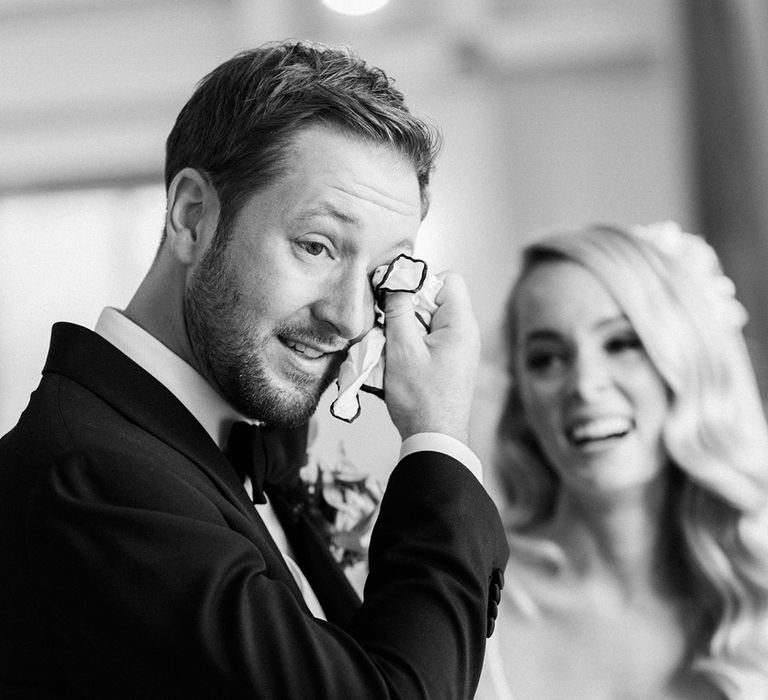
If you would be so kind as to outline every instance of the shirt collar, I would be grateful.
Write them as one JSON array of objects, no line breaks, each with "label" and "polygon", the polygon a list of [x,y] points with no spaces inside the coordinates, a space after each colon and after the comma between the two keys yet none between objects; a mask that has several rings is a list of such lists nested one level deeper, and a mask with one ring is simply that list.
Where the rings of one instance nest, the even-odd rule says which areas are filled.
[{"label": "shirt collar", "polygon": [[94,330],[169,389],[200,423],[220,448],[224,449],[232,424],[237,421],[251,421],[229,404],[202,375],[152,335],[129,319],[118,309],[107,307],[102,311]]}]

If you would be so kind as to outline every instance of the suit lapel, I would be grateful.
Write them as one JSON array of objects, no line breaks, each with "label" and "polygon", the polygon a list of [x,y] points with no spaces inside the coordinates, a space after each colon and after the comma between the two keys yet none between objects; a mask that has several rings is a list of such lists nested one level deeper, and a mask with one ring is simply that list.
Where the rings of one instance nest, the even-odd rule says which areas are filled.
[{"label": "suit lapel", "polygon": [[[270,545],[284,572],[284,577],[298,599],[304,602],[303,596],[266,526],[254,507],[233,467],[199,422],[165,386],[98,334],[75,324],[61,322],[54,324],[49,354],[42,372],[63,375],[95,393],[128,420],[167,444],[194,462],[216,486],[225,498],[236,506],[254,525]],[[322,594],[329,619],[339,624],[345,624],[360,604],[360,600],[341,569],[333,560],[325,545],[320,543],[325,549],[322,558],[317,550],[313,556],[321,560],[320,569],[325,569],[322,578],[331,582],[331,586],[312,581],[312,585],[335,592],[335,596]],[[285,514],[277,504],[278,517],[286,527]],[[313,543],[300,541],[299,551],[304,545],[311,550]]]},{"label": "suit lapel", "polygon": [[128,420],[167,444],[195,463],[215,485],[223,496],[238,508],[259,531],[270,546],[284,569],[285,578],[298,598],[303,601],[303,597],[266,526],[256,511],[234,469],[202,426],[178,399],[160,382],[98,334],[74,324],[62,322],[54,324],[49,354],[42,374],[53,373],[64,376],[87,388],[111,406]]},{"label": "suit lapel", "polygon": [[205,430],[194,417],[167,388],[98,334],[73,324],[57,322],[54,326],[50,350],[43,372],[61,374],[91,390],[129,420],[183,454],[196,463],[227,497],[245,513],[250,513],[248,499],[234,470]]},{"label": "suit lapel", "polygon": [[291,546],[296,560],[318,598],[328,620],[342,627],[346,626],[361,604],[360,598],[344,572],[342,567],[332,556],[323,532],[308,514],[305,508],[292,502],[287,493],[279,489],[269,489],[270,501]]}]

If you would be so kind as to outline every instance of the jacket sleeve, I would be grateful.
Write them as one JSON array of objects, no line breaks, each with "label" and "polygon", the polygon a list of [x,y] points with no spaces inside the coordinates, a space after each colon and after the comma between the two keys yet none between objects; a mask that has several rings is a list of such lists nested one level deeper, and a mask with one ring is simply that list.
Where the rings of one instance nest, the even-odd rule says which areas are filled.
[{"label": "jacket sleeve", "polygon": [[270,542],[235,509],[228,510],[212,496],[203,480],[187,479],[146,455],[85,454],[73,451],[43,471],[32,495],[28,520],[29,574],[55,655],[71,684],[87,697],[134,698],[440,698],[471,698],[479,678],[492,600],[488,600],[495,570],[503,570],[508,552],[498,513],[481,485],[463,465],[440,453],[418,452],[404,459],[392,473],[371,540],[370,569],[363,605],[345,629],[312,617],[289,584],[274,575],[268,564]]}]

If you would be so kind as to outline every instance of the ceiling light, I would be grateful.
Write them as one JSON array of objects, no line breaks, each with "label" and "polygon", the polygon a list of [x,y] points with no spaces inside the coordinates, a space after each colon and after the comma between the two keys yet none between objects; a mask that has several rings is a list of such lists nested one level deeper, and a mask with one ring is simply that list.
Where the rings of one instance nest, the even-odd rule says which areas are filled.
[{"label": "ceiling light", "polygon": [[372,13],[378,10],[388,3],[390,0],[322,0],[323,4],[332,10],[341,14],[358,16]]}]

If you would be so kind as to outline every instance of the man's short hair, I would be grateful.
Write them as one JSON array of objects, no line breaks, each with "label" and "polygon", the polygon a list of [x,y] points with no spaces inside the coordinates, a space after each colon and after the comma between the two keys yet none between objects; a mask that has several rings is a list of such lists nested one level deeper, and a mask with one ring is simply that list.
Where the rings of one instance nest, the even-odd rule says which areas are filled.
[{"label": "man's short hair", "polygon": [[238,54],[215,69],[200,81],[194,93],[180,113],[166,143],[165,183],[168,188],[174,176],[186,166],[205,172],[217,191],[221,205],[220,225],[232,220],[246,198],[281,174],[284,163],[283,156],[293,136],[299,131],[313,124],[326,124],[356,136],[391,147],[413,165],[420,187],[423,218],[428,208],[428,182],[441,141],[434,127],[410,113],[401,94],[382,70],[369,66],[350,49],[300,41],[267,44]]}]

